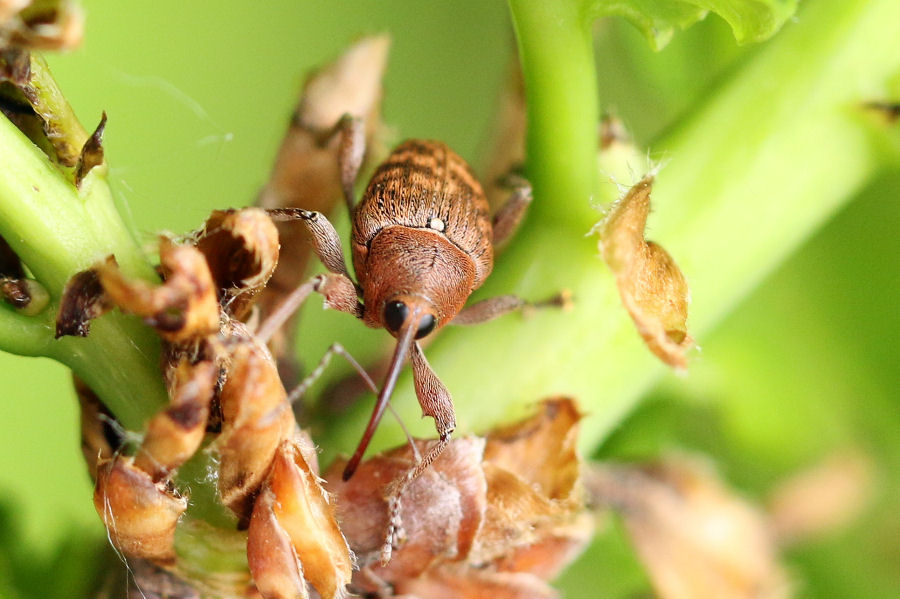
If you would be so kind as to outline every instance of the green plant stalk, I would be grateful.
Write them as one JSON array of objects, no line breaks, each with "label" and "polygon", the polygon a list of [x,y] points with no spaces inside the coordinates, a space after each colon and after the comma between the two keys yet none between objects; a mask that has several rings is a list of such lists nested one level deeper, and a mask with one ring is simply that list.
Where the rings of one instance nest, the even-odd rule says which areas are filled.
[{"label": "green plant stalk", "polygon": [[[886,82],[900,70],[900,45],[895,44],[900,5],[890,0],[863,3],[823,0],[806,4],[799,17],[684,119],[680,128],[651,145],[654,153],[669,160],[654,189],[650,237],[667,248],[684,270],[692,288],[691,330],[700,340],[730,308],[883,166],[883,158],[861,120],[860,103],[878,97]],[[589,59],[582,50],[555,63],[527,59],[544,43],[557,48],[583,48],[587,25],[570,13],[565,28],[554,30],[547,3],[511,2],[523,53],[528,99],[539,104],[529,114],[528,174],[536,189],[534,209],[510,249],[497,258],[496,268],[479,297],[515,292],[527,298],[542,298],[562,288],[572,289],[576,307],[569,314],[545,310],[529,319],[507,317],[478,327],[447,330],[425,350],[430,362],[453,395],[461,433],[483,429],[518,416],[542,397],[563,394],[576,397],[589,417],[583,421],[582,448],[592,450],[666,370],[641,343],[596,248],[596,238],[583,237],[600,214],[587,211],[590,184],[581,169],[593,170],[594,151],[584,142],[585,128],[593,134],[597,123],[554,112],[570,105],[568,86],[593,86],[593,78],[558,84],[572,62],[577,73]],[[352,449],[372,407],[364,401],[338,422],[325,422],[317,441],[326,453]],[[408,372],[399,382],[393,404],[415,435],[434,436],[432,420],[421,420]],[[373,450],[402,442],[402,432],[393,420],[385,418],[373,443]],[[579,152],[566,161],[545,152]],[[618,194],[609,184],[595,201]],[[554,37],[569,37],[567,46]],[[639,154],[630,165],[639,169]]]},{"label": "green plant stalk", "polygon": [[0,173],[0,233],[28,267],[34,278],[47,288],[52,301],[42,313],[34,317],[25,317],[4,306],[0,312],[0,349],[26,355],[51,357],[65,364],[94,389],[125,427],[132,430],[141,430],[146,419],[168,401],[159,369],[159,343],[154,334],[136,319],[113,313],[93,322],[89,339],[65,338],[54,340],[54,322],[59,300],[66,280],[113,253],[126,274],[147,279],[156,278],[153,270],[115,210],[103,167],[94,168],[82,182],[80,190],[74,186],[63,171],[6,119],[0,120],[0,152],[5,158]]}]

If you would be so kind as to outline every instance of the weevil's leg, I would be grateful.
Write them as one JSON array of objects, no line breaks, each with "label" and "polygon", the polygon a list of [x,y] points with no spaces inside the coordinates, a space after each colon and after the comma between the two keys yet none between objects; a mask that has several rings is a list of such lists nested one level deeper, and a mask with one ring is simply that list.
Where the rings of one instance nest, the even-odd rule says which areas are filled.
[{"label": "weevil's leg", "polygon": [[389,562],[394,545],[402,539],[403,535],[401,512],[402,508],[402,495],[408,486],[417,478],[436,460],[449,444],[452,432],[456,429],[455,413],[450,393],[430,367],[418,343],[414,343],[411,352],[411,363],[413,371],[415,390],[424,415],[433,417],[438,434],[438,439],[412,468],[389,485],[387,492],[389,523],[381,554],[382,565]]},{"label": "weevil's leg", "polygon": [[[339,343],[333,343],[326,351],[316,367],[289,393],[287,399],[289,403],[294,403],[305,394],[315,381],[321,376],[335,354],[342,356],[354,369],[364,382],[370,391],[377,395],[379,391],[375,383],[366,371],[352,355]],[[397,420],[404,433],[417,461],[421,459],[420,455],[411,435],[392,405],[388,403],[388,408]]]},{"label": "weevil's leg", "polygon": [[324,266],[331,272],[345,276],[352,281],[351,277],[347,268],[339,236],[331,223],[322,213],[298,208],[280,208],[267,210],[268,215],[275,221],[287,221],[298,220],[304,223],[312,238],[315,253]]},{"label": "weevil's leg", "polygon": [[316,292],[324,296],[326,307],[354,315],[358,318],[362,316],[362,307],[358,300],[355,286],[349,278],[341,274],[330,273],[317,275],[311,278],[299,286],[278,305],[260,326],[256,333],[256,337],[263,343],[267,343],[274,333],[281,328],[290,317],[304,302],[312,292]]},{"label": "weevil's leg", "polygon": [[511,189],[511,195],[495,214],[492,221],[493,233],[493,244],[495,248],[503,246],[512,236],[518,228],[532,200],[532,188],[530,183],[522,176],[515,174],[510,174],[503,178],[503,185]]},{"label": "weevil's leg", "polygon": [[560,307],[567,310],[571,305],[571,295],[566,289],[549,298],[539,302],[530,302],[514,295],[505,295],[483,300],[469,306],[460,311],[449,323],[456,325],[471,325],[483,323],[517,310],[524,310],[548,307]]},{"label": "weevil's leg", "polygon": [[366,149],[365,126],[363,119],[346,113],[340,120],[337,126],[339,130],[340,138],[338,157],[342,188],[348,211],[348,216],[352,216],[355,203],[354,190],[360,169],[364,159]]}]

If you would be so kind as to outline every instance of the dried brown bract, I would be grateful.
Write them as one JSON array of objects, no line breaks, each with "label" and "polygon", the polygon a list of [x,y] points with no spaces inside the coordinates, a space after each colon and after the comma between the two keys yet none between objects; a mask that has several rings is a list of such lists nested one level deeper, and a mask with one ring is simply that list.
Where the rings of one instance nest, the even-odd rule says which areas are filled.
[{"label": "dried brown bract", "polygon": [[630,189],[625,196],[614,204],[606,218],[596,227],[601,237],[600,248],[604,259],[614,273],[622,301],[650,350],[666,363],[682,370],[687,366],[686,353],[693,343],[686,326],[689,298],[689,290],[686,280],[671,256],[660,246],[643,238],[650,207],[650,194],[654,177],[648,176]]},{"label": "dried brown bract", "polygon": [[221,501],[243,520],[249,517],[255,495],[266,476],[279,444],[293,433],[295,422],[293,413],[271,357],[263,346],[249,338],[235,341],[228,351],[227,376],[219,397],[223,421],[222,430],[214,446],[220,460],[218,484]]},{"label": "dried brown bract", "polygon": [[81,272],[72,277],[66,284],[62,296],[56,322],[56,339],[65,336],[73,336],[86,337],[89,333],[91,321],[106,313],[112,306],[104,292],[96,269],[90,269]]},{"label": "dried brown bract", "polygon": [[781,544],[792,544],[822,537],[845,527],[857,517],[870,502],[875,490],[875,466],[872,457],[859,448],[852,447],[838,450],[825,456],[818,462],[790,476],[778,484],[770,493],[767,504],[774,530]]},{"label": "dried brown bract", "polygon": [[[401,510],[401,539],[388,564],[380,563],[381,547],[391,515],[385,485],[410,469],[416,458],[408,445],[364,461],[349,482],[341,481],[342,461],[332,465],[326,477],[337,498],[339,522],[363,568],[353,576],[358,591],[384,596],[435,597],[556,597],[547,582],[585,546],[592,532],[592,522],[581,499],[579,460],[574,444],[579,416],[571,400],[561,399],[544,402],[535,417],[488,434],[485,438],[470,437],[452,440],[438,459],[405,489]],[[432,442],[417,440],[418,453],[426,453]]]},{"label": "dried brown bract", "polygon": [[657,592],[664,599],[693,599],[699,597],[715,597],[721,599],[772,599],[788,597],[791,589],[778,562],[775,540],[765,514],[725,487],[705,464],[684,459],[671,458],[664,462],[642,465],[595,465],[585,482],[598,505],[611,508],[620,515]]},{"label": "dried brown bract", "polygon": [[174,536],[177,522],[187,507],[187,498],[178,493],[168,481],[154,482],[150,474],[135,466],[131,457],[117,456],[98,465],[94,499],[95,508],[106,526],[111,541],[115,547],[127,555],[151,560],[162,565],[172,565],[175,559]]},{"label": "dried brown bract", "polygon": [[100,122],[95,130],[85,143],[81,151],[75,170],[75,183],[80,187],[82,181],[92,169],[104,163],[104,150],[102,145],[102,141],[108,116],[103,112]]},{"label": "dried brown bract", "polygon": [[24,314],[29,316],[37,314],[45,308],[49,301],[49,295],[44,287],[35,280],[26,278],[21,262],[16,254],[4,239],[0,236],[0,298],[17,310]]}]

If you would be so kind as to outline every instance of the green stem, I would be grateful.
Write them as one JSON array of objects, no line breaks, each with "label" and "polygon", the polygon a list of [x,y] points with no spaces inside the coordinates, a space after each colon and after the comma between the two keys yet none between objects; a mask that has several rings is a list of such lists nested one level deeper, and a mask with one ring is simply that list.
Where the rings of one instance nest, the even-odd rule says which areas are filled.
[{"label": "green stem", "polygon": [[[896,23],[900,21],[900,5],[892,0],[850,3],[839,0],[808,2],[808,9],[689,114],[678,131],[652,145],[653,152],[671,159],[658,178],[650,227],[652,238],[668,249],[687,274],[694,300],[688,324],[699,339],[745,294],[882,167],[883,158],[860,121],[860,103],[873,98],[900,69],[900,44],[896,44]],[[543,298],[561,288],[572,289],[576,308],[570,313],[545,311],[527,320],[509,317],[477,327],[447,330],[425,350],[433,368],[453,394],[461,432],[480,430],[518,415],[542,397],[563,394],[576,397],[589,416],[583,423],[582,447],[590,451],[615,426],[665,370],[641,343],[592,240],[583,237],[599,215],[588,210],[596,152],[586,138],[595,135],[594,106],[572,105],[572,98],[592,99],[593,73],[586,74],[586,24],[559,2],[512,0],[531,108],[528,158],[529,174],[535,182],[535,210],[509,250],[500,256],[482,296],[514,292],[528,298]],[[325,434],[316,439],[327,452],[353,448],[372,404],[363,402],[346,417],[324,424]],[[393,403],[414,434],[434,436],[431,420],[418,421],[419,410],[408,375],[399,382]],[[401,442],[403,432],[387,418],[372,445],[377,448]],[[536,57],[544,52],[556,58],[545,62]],[[605,196],[616,194],[614,186],[606,186]],[[630,166],[640,167],[634,155]]]},{"label": "green stem", "polygon": [[[133,318],[113,313],[96,321],[88,339],[65,338],[53,340],[53,321],[64,286],[70,276],[113,254],[127,275],[153,280],[157,276],[116,211],[105,177],[105,165],[93,169],[77,189],[62,170],[5,118],[0,118],[0,153],[4,158],[0,176],[0,233],[50,295],[51,303],[43,313],[29,319],[5,309],[0,313],[0,329],[5,333],[0,339],[0,349],[31,355],[51,357],[67,365],[90,385],[127,429],[141,430],[145,419],[168,402],[158,365],[159,343],[151,331]],[[60,106],[61,97],[39,61],[32,61],[32,68],[42,106]],[[72,116],[60,109],[62,116],[55,123],[63,137],[74,139],[79,131],[70,131]]]},{"label": "green stem", "polygon": [[530,211],[529,222],[540,221],[542,226],[558,225],[574,228],[580,227],[596,218],[590,202],[597,196],[598,182],[596,162],[599,114],[590,20],[581,12],[579,3],[565,0],[509,0],[516,31],[527,96],[527,174],[533,186],[536,201]]}]

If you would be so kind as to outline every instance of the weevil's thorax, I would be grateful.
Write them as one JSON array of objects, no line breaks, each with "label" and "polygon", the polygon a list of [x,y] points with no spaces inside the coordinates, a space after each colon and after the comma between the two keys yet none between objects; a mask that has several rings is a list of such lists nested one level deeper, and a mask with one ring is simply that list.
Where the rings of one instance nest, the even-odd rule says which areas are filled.
[{"label": "weevil's thorax", "polygon": [[354,265],[363,291],[364,319],[367,325],[378,328],[385,327],[383,320],[385,307],[388,302],[403,301],[411,310],[417,305],[435,318],[437,329],[446,324],[461,310],[475,286],[475,264],[469,256],[437,232],[396,225],[384,228],[376,234],[365,252],[354,252]]},{"label": "weevil's thorax", "polygon": [[[492,233],[489,208],[482,188],[466,161],[442,143],[433,141],[409,140],[399,145],[377,169],[353,215],[352,248],[354,266],[361,286],[366,288],[371,266],[377,264],[372,255],[374,242],[387,227],[399,226],[425,233],[412,241],[396,232],[380,240],[385,255],[378,259],[393,260],[391,264],[414,263],[416,272],[421,273],[422,265],[432,260],[432,256],[439,246],[447,248],[448,258],[436,258],[452,265],[452,271],[447,273],[447,281],[450,286],[456,271],[473,271],[470,291],[480,286],[492,270],[493,262]],[[434,285],[442,277],[436,262],[434,269]],[[399,243],[392,248],[386,243],[389,238]],[[401,255],[390,257],[393,253],[410,255],[407,260]],[[463,262],[469,262],[470,266],[462,267]],[[439,245],[437,239],[446,242]]]}]

